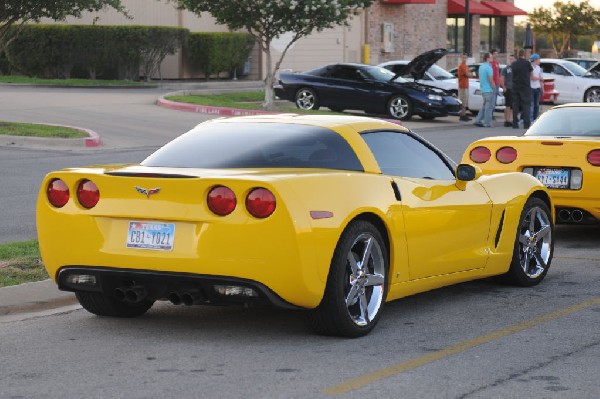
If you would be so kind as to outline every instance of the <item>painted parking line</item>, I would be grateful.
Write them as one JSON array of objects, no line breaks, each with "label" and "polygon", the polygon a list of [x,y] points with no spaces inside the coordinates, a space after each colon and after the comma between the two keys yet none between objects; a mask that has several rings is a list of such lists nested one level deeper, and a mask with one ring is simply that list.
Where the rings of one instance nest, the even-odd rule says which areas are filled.
[{"label": "painted parking line", "polygon": [[450,356],[493,341],[534,327],[546,322],[554,320],[586,309],[592,307],[600,305],[600,296],[590,300],[565,308],[554,311],[533,319],[484,335],[465,341],[459,343],[437,351],[418,357],[348,380],[334,386],[322,390],[322,393],[331,395],[347,393],[386,378],[405,372]]}]

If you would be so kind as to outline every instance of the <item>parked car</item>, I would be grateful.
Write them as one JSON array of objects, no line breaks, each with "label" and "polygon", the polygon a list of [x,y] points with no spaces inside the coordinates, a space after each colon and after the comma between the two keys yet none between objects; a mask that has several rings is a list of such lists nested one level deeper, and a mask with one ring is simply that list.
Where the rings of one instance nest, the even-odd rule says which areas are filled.
[{"label": "parked car", "polygon": [[443,90],[418,84],[396,76],[389,70],[376,66],[351,63],[339,63],[325,66],[302,73],[294,73],[282,72],[274,89],[277,97],[294,102],[298,108],[306,110],[315,110],[323,106],[337,112],[348,110],[359,110],[375,114],[387,114],[393,118],[404,120],[409,119],[413,115],[418,115],[425,119],[430,119],[452,115],[458,115],[462,103],[450,93]]},{"label": "parked car", "polygon": [[492,137],[476,141],[469,146],[463,155],[462,162],[475,162],[485,173],[524,172],[536,177],[549,188],[557,213],[559,223],[573,223],[600,222],[600,104],[573,104],[554,107],[543,113],[522,137]]},{"label": "parked car", "polygon": [[553,248],[553,214],[547,189],[531,175],[515,173],[483,177],[474,165],[455,165],[443,153],[403,126],[379,119],[344,115],[263,115],[209,120],[162,147],[139,164],[100,165],[65,169],[49,173],[43,180],[37,202],[37,222],[40,251],[46,270],[62,290],[73,291],[84,309],[99,316],[134,317],[146,313],[158,299],[185,305],[270,304],[281,308],[303,310],[309,326],[318,333],[354,337],[368,334],[380,319],[385,302],[450,284],[497,275],[521,287],[540,284],[550,267]]},{"label": "parked car", "polygon": [[570,61],[559,59],[551,59],[545,58],[540,60],[540,65],[545,77],[554,79],[556,88],[560,94],[559,103],[582,102],[600,102],[600,79],[595,76],[579,65]]},{"label": "parked car", "polygon": [[[544,93],[540,101],[546,104],[555,104],[558,100],[559,95],[559,91],[556,90],[553,78],[544,77]],[[475,80],[477,81],[477,85],[479,85],[479,80],[478,73],[479,67],[481,63],[468,64],[470,72],[475,76]],[[457,73],[457,68],[454,68],[449,71],[455,77]],[[506,64],[499,64],[500,71],[501,70],[506,67]],[[477,92],[478,96],[482,96],[479,90]]]},{"label": "parked car", "polygon": [[575,63],[579,65],[585,69],[588,70],[599,61],[598,59],[590,58],[564,58],[564,60],[570,61]]},{"label": "parked car", "polygon": [[[457,94],[458,92],[458,81],[457,77],[439,66],[435,63],[447,53],[447,49],[436,49],[424,53],[409,61],[398,60],[385,62],[379,65],[406,79],[417,83],[442,89]],[[481,94],[479,81],[476,79],[470,79],[469,92],[469,101],[468,108],[473,112],[477,112],[483,106],[483,98]],[[503,110],[505,105],[505,99],[503,95],[499,95],[496,100],[496,110]]]}]

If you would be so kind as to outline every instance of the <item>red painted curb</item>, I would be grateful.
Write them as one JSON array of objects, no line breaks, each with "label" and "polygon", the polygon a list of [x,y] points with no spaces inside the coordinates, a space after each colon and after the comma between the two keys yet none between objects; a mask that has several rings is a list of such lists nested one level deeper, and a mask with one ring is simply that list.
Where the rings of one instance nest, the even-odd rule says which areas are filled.
[{"label": "red painted curb", "polygon": [[231,108],[211,106],[199,105],[170,101],[161,96],[157,99],[156,105],[161,106],[171,109],[190,112],[202,113],[221,116],[246,116],[270,114],[274,114],[278,112],[255,110],[251,110]]}]

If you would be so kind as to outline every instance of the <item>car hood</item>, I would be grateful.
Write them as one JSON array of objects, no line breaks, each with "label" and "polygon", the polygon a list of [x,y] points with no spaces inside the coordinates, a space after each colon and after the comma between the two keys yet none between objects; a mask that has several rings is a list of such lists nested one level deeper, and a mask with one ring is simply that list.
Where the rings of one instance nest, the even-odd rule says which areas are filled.
[{"label": "car hood", "polygon": [[435,63],[447,54],[447,50],[442,48],[431,50],[421,54],[413,59],[407,66],[405,74],[410,75],[416,80],[423,79],[425,72]]},{"label": "car hood", "polygon": [[451,94],[447,91],[440,88],[429,86],[422,84],[410,81],[401,83],[391,81],[390,84],[404,88],[406,88],[422,92],[428,94],[435,94],[445,96],[450,96]]}]

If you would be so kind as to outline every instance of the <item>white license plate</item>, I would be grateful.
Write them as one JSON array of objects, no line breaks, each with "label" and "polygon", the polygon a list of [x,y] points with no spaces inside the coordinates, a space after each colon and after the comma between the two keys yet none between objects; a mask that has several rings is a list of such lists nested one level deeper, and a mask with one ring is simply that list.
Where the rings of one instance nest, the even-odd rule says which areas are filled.
[{"label": "white license plate", "polygon": [[569,187],[569,169],[553,168],[541,168],[536,171],[535,176],[544,185],[549,188],[565,189]]},{"label": "white license plate", "polygon": [[164,251],[171,251],[173,248],[175,225],[171,223],[130,221],[126,242],[126,247],[129,248],[144,249]]}]

